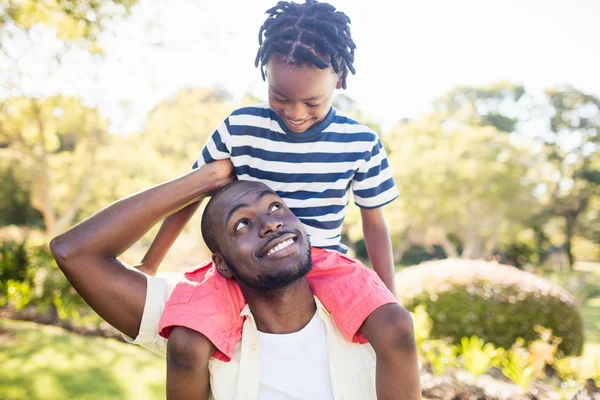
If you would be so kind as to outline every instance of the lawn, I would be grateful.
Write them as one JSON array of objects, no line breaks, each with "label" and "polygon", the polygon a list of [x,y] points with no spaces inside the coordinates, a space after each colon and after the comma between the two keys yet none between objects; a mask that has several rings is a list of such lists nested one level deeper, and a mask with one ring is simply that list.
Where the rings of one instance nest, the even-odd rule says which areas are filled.
[{"label": "lawn", "polygon": [[165,359],[141,348],[111,339],[82,336],[65,331],[59,328],[26,322],[0,319],[0,397],[4,400],[28,399],[32,400],[71,399],[107,399],[123,400],[132,399],[165,399]]},{"label": "lawn", "polygon": [[586,340],[583,357],[585,362],[586,369],[590,371],[597,371],[597,368],[600,367],[600,297],[596,297],[588,300],[581,306],[581,310],[584,320]]},{"label": "lawn", "polygon": [[[0,319],[0,391],[2,400],[28,399],[33,400],[70,399],[108,399],[130,400],[137,399],[165,399],[165,359],[140,348],[110,339],[82,336],[65,331],[59,328],[26,322]],[[586,332],[586,345],[583,357],[586,370],[593,371],[600,362],[600,296],[589,300],[580,307],[584,317]]]}]

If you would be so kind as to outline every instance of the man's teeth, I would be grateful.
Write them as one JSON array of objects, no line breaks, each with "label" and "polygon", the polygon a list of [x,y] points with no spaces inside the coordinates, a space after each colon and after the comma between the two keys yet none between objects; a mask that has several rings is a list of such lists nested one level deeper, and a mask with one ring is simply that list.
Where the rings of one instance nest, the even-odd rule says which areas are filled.
[{"label": "man's teeth", "polygon": [[267,254],[267,256],[269,256],[285,248],[294,243],[294,240],[292,239],[288,239],[286,240],[272,248]]},{"label": "man's teeth", "polygon": [[288,118],[288,121],[293,124],[296,125],[300,125],[304,123],[305,121],[306,120],[295,121]]}]

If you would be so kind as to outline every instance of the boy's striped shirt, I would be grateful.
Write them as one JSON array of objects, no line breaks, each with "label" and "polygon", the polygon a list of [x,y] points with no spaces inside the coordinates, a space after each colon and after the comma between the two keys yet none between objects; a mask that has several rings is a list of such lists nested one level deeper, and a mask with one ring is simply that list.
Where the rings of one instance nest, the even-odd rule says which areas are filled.
[{"label": "boy's striped shirt", "polygon": [[355,204],[363,208],[378,208],[394,200],[398,195],[384,149],[377,134],[369,128],[343,115],[333,107],[323,122],[302,133],[292,133],[266,103],[236,110],[221,124],[209,139],[193,168],[197,168],[212,161],[231,158],[238,179],[261,181],[275,191],[304,225],[313,246],[346,252],[340,241],[342,224],[347,212],[351,187]]}]

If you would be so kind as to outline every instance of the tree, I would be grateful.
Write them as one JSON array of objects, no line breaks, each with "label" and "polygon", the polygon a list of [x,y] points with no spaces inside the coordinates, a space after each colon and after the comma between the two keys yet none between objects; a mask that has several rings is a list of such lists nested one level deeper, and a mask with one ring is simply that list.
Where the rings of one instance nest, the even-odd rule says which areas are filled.
[{"label": "tree", "polygon": [[[498,246],[502,233],[527,213],[533,200],[531,193],[532,186],[527,181],[527,161],[530,156],[527,149],[518,147],[511,143],[508,135],[500,134],[496,128],[467,125],[448,126],[434,114],[414,121],[400,123],[385,137],[391,151],[389,157],[394,176],[401,194],[400,200],[391,205],[397,215],[402,215],[405,220],[401,230],[423,245],[440,244],[448,256],[470,258],[483,258],[491,256]],[[461,254],[453,239],[457,237],[463,250]]]},{"label": "tree", "polygon": [[434,111],[444,123],[451,122],[458,124],[472,126],[493,126],[500,132],[512,133],[519,122],[528,112],[527,108],[523,107],[523,103],[527,103],[529,99],[525,94],[525,90],[523,86],[504,81],[478,87],[461,86],[454,89],[434,101]]},{"label": "tree", "polygon": [[100,147],[108,142],[107,121],[99,115],[95,109],[83,106],[75,97],[56,96],[44,99],[10,98],[0,103],[0,141],[10,150],[18,152],[22,162],[22,166],[28,173],[32,182],[31,205],[41,213],[44,221],[46,236],[51,237],[67,228],[71,223],[86,197],[95,167],[96,156]]},{"label": "tree", "polygon": [[549,212],[563,220],[564,243],[563,247],[570,266],[573,266],[575,259],[572,248],[573,238],[581,224],[580,218],[588,209],[590,205],[600,193],[600,159],[598,152],[600,141],[600,99],[571,87],[551,88],[545,92],[547,97],[547,130],[538,135],[538,139],[543,143],[543,165],[541,182],[543,190],[543,200]]},{"label": "tree", "polygon": [[183,173],[189,169],[200,153],[208,138],[235,107],[231,100],[231,95],[224,90],[217,88],[206,88],[197,87],[182,89],[172,97],[164,100],[148,113],[148,120],[144,131],[138,135],[136,140],[149,144],[153,150],[159,154],[164,162],[170,162],[171,170]]},{"label": "tree", "polygon": [[50,1],[30,0],[2,0],[0,4],[0,31],[8,25],[14,25],[27,31],[37,24],[55,27],[58,38],[76,43],[88,49],[93,49],[96,45],[96,40],[104,28],[107,21],[116,17],[128,14],[132,6],[137,3],[137,0],[91,0],[87,1],[75,0],[54,0]]},{"label": "tree", "polygon": [[31,205],[31,184],[19,163],[19,153],[6,149],[0,149],[0,182],[3,182],[0,186],[0,226],[12,225],[31,226],[41,226],[43,222],[40,214]]}]

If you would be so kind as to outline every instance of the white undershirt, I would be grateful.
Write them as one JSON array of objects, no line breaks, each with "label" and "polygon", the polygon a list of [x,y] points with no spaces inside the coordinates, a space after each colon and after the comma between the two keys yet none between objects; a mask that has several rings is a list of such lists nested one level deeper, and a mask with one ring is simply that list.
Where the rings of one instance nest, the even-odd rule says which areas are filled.
[{"label": "white undershirt", "polygon": [[307,399],[322,400],[329,400],[334,399],[329,366],[326,331],[324,321],[315,314],[310,322],[300,331],[288,334],[271,334],[258,332],[259,342],[260,368],[260,382],[257,400],[303,400]]}]

